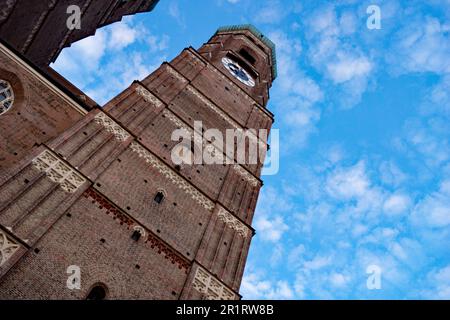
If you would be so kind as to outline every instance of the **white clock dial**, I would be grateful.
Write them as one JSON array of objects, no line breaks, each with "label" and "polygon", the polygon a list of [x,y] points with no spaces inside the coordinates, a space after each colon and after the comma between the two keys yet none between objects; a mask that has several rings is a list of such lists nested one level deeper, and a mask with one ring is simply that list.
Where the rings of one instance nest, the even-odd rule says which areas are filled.
[{"label": "white clock dial", "polygon": [[255,81],[249,73],[244,69],[235,61],[227,57],[223,57],[225,58],[222,58],[222,62],[226,69],[235,77],[240,81],[248,86],[253,87],[255,86]]}]

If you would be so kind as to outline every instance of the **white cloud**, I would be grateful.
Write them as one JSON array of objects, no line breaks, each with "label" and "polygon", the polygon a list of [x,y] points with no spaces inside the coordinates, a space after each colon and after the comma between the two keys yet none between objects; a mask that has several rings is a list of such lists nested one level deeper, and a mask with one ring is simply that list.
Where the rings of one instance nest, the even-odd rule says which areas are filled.
[{"label": "white cloud", "polygon": [[447,74],[442,77],[441,81],[432,88],[430,93],[427,97],[422,105],[420,110],[422,114],[427,115],[432,115],[441,116],[445,117],[450,118],[450,74]]},{"label": "white cloud", "polygon": [[448,265],[448,266],[441,269],[436,272],[433,277],[437,282],[441,283],[445,283],[449,285],[450,285],[450,265]]},{"label": "white cloud", "polygon": [[446,300],[450,299],[450,264],[440,269],[436,269],[429,272],[426,277],[427,279],[428,289],[422,290],[422,293],[425,298],[432,299],[441,299]]},{"label": "white cloud", "polygon": [[130,26],[125,23],[114,23],[109,30],[110,32],[110,39],[108,45],[111,49],[120,50],[135,42],[139,31]]},{"label": "white cloud", "polygon": [[357,77],[363,77],[369,74],[372,69],[372,63],[365,57],[354,57],[350,55],[346,55],[341,52],[337,53],[337,61],[327,65],[327,70],[332,80],[336,83],[340,83],[348,81],[353,79]]},{"label": "white cloud", "polygon": [[93,63],[98,64],[98,61],[102,58],[105,53],[107,38],[107,32],[104,30],[99,30],[96,35],[84,39],[72,45],[74,49],[74,56],[80,54],[82,59],[86,59],[88,63],[92,61]]},{"label": "white cloud", "polygon": [[450,225],[450,203],[447,201],[442,201],[438,199],[433,199],[433,203],[429,203],[428,210],[428,216],[426,219],[432,226],[441,227]]},{"label": "white cloud", "polygon": [[[69,48],[64,49],[55,63],[51,65],[56,70],[64,74],[70,73],[71,74],[77,74],[89,72],[97,72],[101,58],[105,55],[107,46],[108,34],[106,30],[101,29],[93,36],[88,37],[75,43]],[[86,80],[84,76],[80,76],[81,79],[75,79],[75,83],[81,80]],[[84,68],[79,68],[81,64]]]},{"label": "white cloud", "polygon": [[443,181],[438,191],[432,193],[426,196],[420,201],[418,203],[413,210],[412,219],[415,224],[424,225],[428,226],[432,228],[439,228],[446,227],[450,225],[450,188],[448,187],[450,182],[448,179],[447,181]]},{"label": "white cloud", "polygon": [[368,227],[365,225],[357,223],[353,228],[352,233],[353,237],[359,237],[364,234],[368,231]]},{"label": "white cloud", "polygon": [[282,280],[276,281],[265,279],[259,274],[255,273],[250,273],[245,275],[242,281],[241,289],[241,293],[244,299],[252,299],[256,300],[263,299],[275,299],[273,300],[294,299],[294,294],[293,290],[290,286],[287,281]]},{"label": "white cloud", "polygon": [[378,227],[373,230],[368,234],[367,234],[360,240],[360,244],[373,243],[371,244],[380,245],[389,242],[389,243],[394,241],[395,239],[399,234],[399,230],[397,229],[385,227]]},{"label": "white cloud", "polygon": [[255,222],[255,229],[257,229],[259,234],[262,239],[268,241],[272,242],[276,242],[280,240],[284,232],[290,228],[283,222],[283,217],[277,216],[272,219],[264,217],[258,217]]},{"label": "white cloud", "polygon": [[284,254],[284,246],[279,243],[276,245],[275,245],[272,251],[272,254],[270,258],[270,263],[272,267],[277,265],[282,261]]},{"label": "white cloud", "polygon": [[[65,48],[53,67],[59,72],[70,79],[75,84],[101,105],[105,103],[132,83],[133,80],[140,80],[147,76],[166,59],[164,52],[168,47],[169,38],[167,35],[155,36],[143,25],[136,25],[132,17],[98,30],[95,35],[75,43],[69,48]],[[129,48],[133,43],[139,43],[140,46]],[[157,53],[149,56],[148,52]],[[110,55],[108,50],[114,51]]]},{"label": "white cloud", "polygon": [[151,51],[153,52],[158,51],[163,51],[169,48],[169,36],[165,35],[163,35],[160,37],[153,35],[148,35],[147,37],[147,41]]},{"label": "white cloud", "polygon": [[349,168],[339,168],[328,177],[326,187],[327,192],[332,196],[336,198],[349,199],[362,196],[367,192],[370,186],[370,182],[365,172],[365,166],[364,162],[360,161],[355,165]]},{"label": "white cloud", "polygon": [[313,66],[336,85],[340,93],[338,97],[338,105],[344,108],[349,109],[360,102],[362,94],[366,91],[370,77],[375,67],[374,63],[363,51],[361,47],[355,45],[354,41],[348,37],[355,32],[356,24],[356,18],[348,11],[343,12],[339,18],[333,5],[328,5],[309,14],[305,19],[306,36],[309,44],[309,49],[308,56]]},{"label": "white cloud", "polygon": [[290,251],[288,258],[288,262],[289,266],[293,269],[295,269],[299,266],[300,266],[303,261],[305,252],[305,246],[302,244],[300,244],[298,245]]},{"label": "white cloud", "polygon": [[438,122],[434,122],[426,119],[414,119],[407,122],[405,126],[406,136],[406,141],[410,147],[417,152],[418,152],[422,159],[424,159],[427,164],[432,167],[438,167],[450,160],[450,143],[446,134],[442,131]]},{"label": "white cloud", "polygon": [[185,19],[179,7],[178,2],[174,1],[172,1],[169,5],[169,15],[173,17],[182,28],[185,29],[186,27]]},{"label": "white cloud", "polygon": [[358,20],[355,15],[352,11],[348,11],[343,13],[342,12],[341,18],[340,16],[339,23],[340,29],[343,35],[350,35],[356,32],[358,21]]},{"label": "white cloud", "polygon": [[287,11],[286,10],[281,4],[278,0],[269,0],[262,8],[257,11],[254,18],[256,23],[277,23],[281,21],[281,20],[285,15]]},{"label": "white cloud", "polygon": [[297,147],[303,145],[311,133],[314,132],[316,123],[320,120],[320,110],[317,105],[323,99],[323,95],[322,91],[315,81],[304,73],[300,67],[299,62],[302,52],[302,46],[299,40],[295,38],[288,38],[284,32],[279,30],[268,33],[268,37],[276,44],[277,52],[278,78],[276,84],[277,91],[272,94],[272,98],[278,104],[283,105],[284,122],[289,125],[291,132],[288,136],[294,141],[283,144]]},{"label": "white cloud", "polygon": [[438,19],[429,17],[424,19],[408,19],[408,22],[406,27],[397,34],[394,41],[397,43],[394,48],[395,55],[391,55],[390,59],[395,67],[397,65],[402,67],[405,72],[433,72],[441,74],[450,72],[450,61],[448,58],[450,54],[450,25],[441,23]]},{"label": "white cloud", "polygon": [[383,161],[380,165],[379,170],[380,174],[380,178],[382,182],[388,185],[396,187],[404,182],[408,179],[407,175],[392,161]]},{"label": "white cloud", "polygon": [[349,281],[349,278],[343,274],[341,273],[332,273],[330,276],[330,280],[331,284],[335,287],[342,287],[346,285]]},{"label": "white cloud", "polygon": [[327,266],[331,263],[332,260],[330,256],[316,256],[313,260],[307,261],[304,262],[304,268],[308,270],[315,270],[320,269]]},{"label": "white cloud", "polygon": [[383,205],[383,211],[390,215],[395,215],[399,214],[404,213],[409,209],[411,202],[410,198],[406,195],[402,194],[393,194],[386,199]]}]

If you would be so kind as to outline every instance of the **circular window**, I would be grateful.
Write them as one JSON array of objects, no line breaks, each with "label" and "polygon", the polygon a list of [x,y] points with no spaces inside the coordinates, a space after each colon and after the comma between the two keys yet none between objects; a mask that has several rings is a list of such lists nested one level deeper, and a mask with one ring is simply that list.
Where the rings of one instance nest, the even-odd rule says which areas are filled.
[{"label": "circular window", "polygon": [[14,94],[11,86],[8,81],[2,80],[0,78],[0,115],[1,115],[8,111],[12,106],[14,102]]}]

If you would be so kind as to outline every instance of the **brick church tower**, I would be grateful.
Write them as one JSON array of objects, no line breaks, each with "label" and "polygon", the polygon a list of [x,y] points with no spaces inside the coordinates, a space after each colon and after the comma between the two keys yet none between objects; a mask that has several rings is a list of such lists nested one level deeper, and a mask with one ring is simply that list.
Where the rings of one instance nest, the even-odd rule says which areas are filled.
[{"label": "brick church tower", "polygon": [[[196,135],[194,121],[202,121],[203,129],[270,129],[274,116],[266,109],[271,83],[276,78],[275,48],[272,42],[250,25],[220,28],[199,50],[188,47],[169,63],[164,63],[144,80],[135,82],[103,107],[88,111],[6,48],[0,45],[0,90],[4,96],[0,111],[0,128],[10,135],[10,141],[3,140],[0,157],[0,299],[240,299],[239,291],[249,247],[254,231],[251,225],[258,196],[262,183],[260,176],[262,164],[173,164],[170,153],[178,141],[172,141],[171,135],[177,129],[183,128],[191,135]],[[68,129],[59,124],[64,121],[74,123]],[[215,145],[203,137],[200,145]],[[226,152],[216,146],[212,152]]]}]

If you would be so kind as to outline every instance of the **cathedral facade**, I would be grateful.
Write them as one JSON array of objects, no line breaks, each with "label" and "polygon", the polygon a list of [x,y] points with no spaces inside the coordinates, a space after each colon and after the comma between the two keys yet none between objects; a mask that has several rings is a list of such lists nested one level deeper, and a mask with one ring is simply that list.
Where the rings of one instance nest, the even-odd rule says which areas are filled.
[{"label": "cathedral facade", "polygon": [[[200,49],[186,48],[172,61],[163,63],[157,70],[141,81],[136,81],[103,107],[88,106],[63,85],[32,65],[15,49],[3,42],[0,48],[0,299],[240,299],[239,290],[251,240],[256,231],[251,226],[259,192],[262,185],[260,178],[262,163],[174,164],[171,151],[178,142],[172,139],[173,131],[182,129],[192,136],[200,134],[200,146],[209,145],[214,151],[228,157],[224,150],[196,131],[195,121],[202,121],[203,129],[232,130],[261,129],[270,130],[274,117],[266,108],[270,87],[276,76],[275,48],[273,43],[251,25],[220,28]],[[241,139],[260,139],[245,136]]]}]

